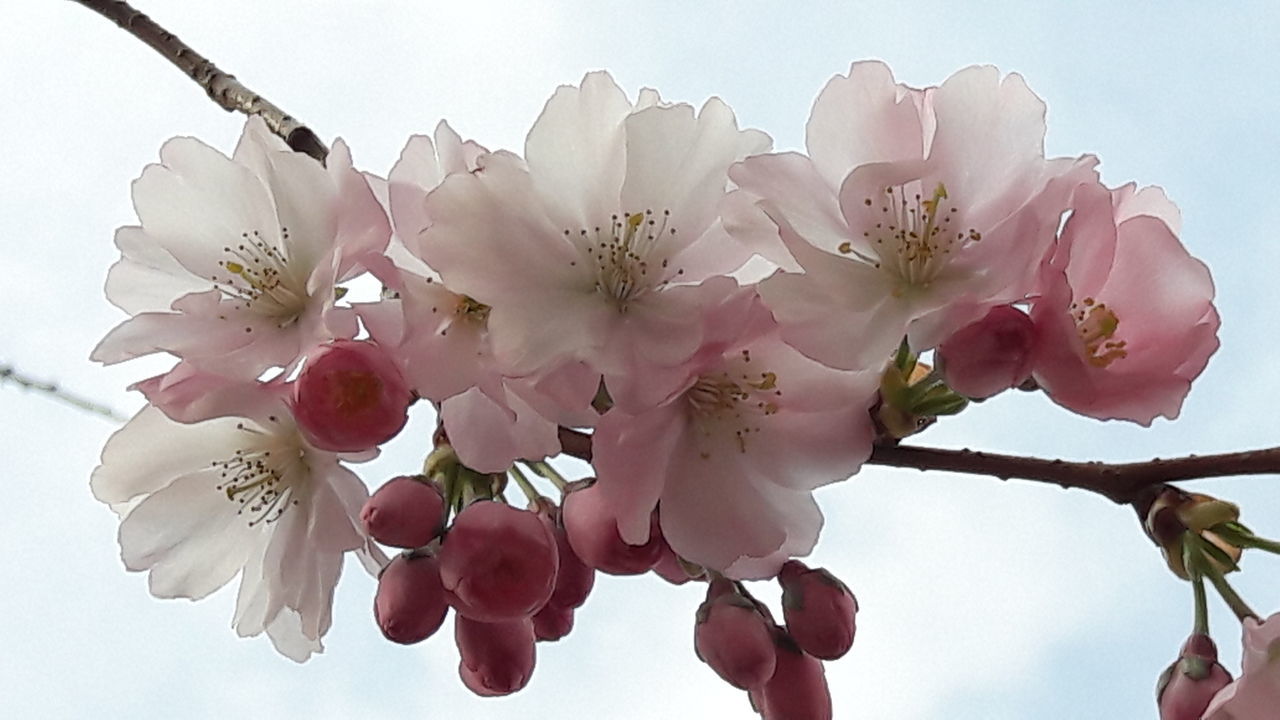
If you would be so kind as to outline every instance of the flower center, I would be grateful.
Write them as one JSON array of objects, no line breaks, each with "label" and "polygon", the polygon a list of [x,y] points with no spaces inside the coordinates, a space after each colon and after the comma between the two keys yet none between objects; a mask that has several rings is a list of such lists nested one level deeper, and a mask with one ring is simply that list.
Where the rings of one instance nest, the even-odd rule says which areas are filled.
[{"label": "flower center", "polygon": [[[651,209],[640,213],[628,213],[611,216],[609,227],[596,226],[592,230],[580,229],[578,235],[579,246],[595,269],[595,289],[610,300],[620,312],[626,312],[629,303],[669,283],[668,259],[658,259],[663,240],[676,235],[676,229],[671,225],[670,210],[664,210],[657,216]],[[571,230],[564,230],[565,237],[572,237]],[[683,268],[673,274],[683,275]]]},{"label": "flower center", "polygon": [[880,206],[881,219],[863,232],[876,257],[869,257],[857,252],[850,242],[842,243],[838,248],[841,253],[855,255],[892,275],[897,280],[893,294],[899,298],[913,288],[928,287],[944,268],[953,250],[981,240],[981,233],[974,229],[959,232],[953,228],[952,221],[957,209],[941,202],[949,198],[945,186],[939,182],[927,200],[922,194],[919,180],[896,187],[886,187],[879,199],[863,198],[867,207]]},{"label": "flower center", "polygon": [[471,323],[485,328],[491,307],[467,296],[461,295],[455,308],[455,315],[459,320]]},{"label": "flower center", "polygon": [[[305,279],[299,280],[290,272],[286,253],[263,240],[258,231],[242,233],[240,245],[223,247],[224,258],[217,263],[228,275],[224,277],[214,275],[210,278],[225,297],[242,301],[246,307],[258,314],[276,320],[282,329],[296,321],[306,307]],[[289,236],[287,228],[281,228],[282,239],[287,242]]]},{"label": "flower center", "polygon": [[1093,297],[1086,297],[1079,303],[1073,302],[1070,309],[1080,337],[1084,344],[1088,362],[1096,367],[1105,368],[1118,359],[1127,357],[1126,341],[1113,339],[1119,324],[1119,317],[1104,303],[1098,303]]},{"label": "flower center", "polygon": [[[746,453],[749,435],[760,432],[758,419],[778,413],[777,398],[783,393],[778,388],[777,374],[768,371],[756,372],[749,365],[751,360],[749,351],[743,350],[741,360],[724,371],[700,376],[684,397],[695,425],[702,436],[708,439],[718,428],[732,428],[739,452]],[[706,460],[712,454],[704,447],[700,455]]]},{"label": "flower center", "polygon": [[[276,522],[290,506],[297,505],[295,474],[290,472],[292,464],[301,460],[301,449],[281,446],[273,449],[261,448],[237,449],[230,458],[212,462],[213,467],[219,469],[220,482],[215,489],[225,494],[228,500],[239,504],[237,515],[249,515],[249,527]],[[266,435],[241,423],[236,428],[247,433]]]}]

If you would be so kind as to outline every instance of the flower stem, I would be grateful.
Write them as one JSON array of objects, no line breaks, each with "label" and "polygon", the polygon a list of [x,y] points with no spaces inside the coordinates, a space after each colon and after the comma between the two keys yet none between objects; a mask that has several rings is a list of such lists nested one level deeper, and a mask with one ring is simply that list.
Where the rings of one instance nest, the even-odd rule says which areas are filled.
[{"label": "flower stem", "polygon": [[1193,589],[1194,603],[1194,614],[1193,633],[1208,635],[1208,616],[1207,595],[1204,583],[1203,576],[1196,572],[1192,574],[1191,584]]},{"label": "flower stem", "polygon": [[530,468],[537,474],[553,483],[562,494],[568,486],[568,481],[557,471],[549,464],[544,461],[536,461],[528,464]]},{"label": "flower stem", "polygon": [[1231,586],[1220,571],[1210,567],[1206,574],[1220,596],[1240,621],[1250,618],[1258,619],[1257,615]]},{"label": "flower stem", "polygon": [[508,471],[509,475],[513,478],[523,493],[531,504],[535,504],[542,496],[533,485],[525,474],[516,466],[512,465]]}]

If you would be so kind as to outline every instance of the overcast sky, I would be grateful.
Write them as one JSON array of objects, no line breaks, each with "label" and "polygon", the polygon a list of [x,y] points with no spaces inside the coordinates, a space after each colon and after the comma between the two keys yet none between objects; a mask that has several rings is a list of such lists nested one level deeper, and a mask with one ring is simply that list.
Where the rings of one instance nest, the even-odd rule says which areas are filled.
[{"label": "overcast sky", "polygon": [[[674,101],[724,97],[744,125],[770,132],[778,149],[799,148],[810,103],[827,79],[861,58],[884,58],[903,82],[935,85],[966,64],[987,63],[1021,73],[1049,105],[1049,154],[1098,153],[1107,183],[1161,184],[1184,211],[1184,243],[1216,273],[1223,343],[1177,420],[1145,428],[1078,418],[1036,396],[1000,397],[930,429],[918,443],[1084,459],[1135,459],[1276,445],[1277,352],[1280,100],[1275,92],[1280,18],[1270,2],[898,2],[894,3],[632,2],[538,3],[276,0],[139,0],[141,7],[204,54],[330,139],[345,137],[360,168],[385,175],[411,132],[429,132],[440,118],[490,147],[521,148],[524,134],[555,87],[604,67],[631,93],[650,85]],[[462,688],[449,629],[421,646],[405,648],[382,641],[370,614],[373,581],[348,564],[325,654],[300,667],[276,655],[266,639],[238,640],[229,628],[234,591],[197,603],[151,599],[143,576],[124,572],[115,543],[116,519],[90,495],[87,480],[113,424],[8,386],[0,387],[0,452],[7,517],[0,521],[0,713],[7,717],[184,717],[750,718],[747,701],[694,658],[690,640],[699,587],[672,588],[652,577],[601,581],[567,640],[541,647],[531,686],[509,699],[477,699]],[[850,481],[818,492],[828,523],[814,560],[846,580],[860,599],[859,638],[851,655],[827,666],[838,717],[1001,720],[1154,717],[1154,679],[1173,658],[1191,623],[1191,592],[1167,572],[1129,510],[1082,492],[974,477],[869,468]],[[101,295],[116,227],[134,222],[128,186],[169,137],[190,134],[230,153],[244,120],[215,108],[184,76],[114,26],[73,3],[30,0],[7,7],[0,28],[0,303],[0,361],[133,413],[141,402],[122,388],[165,367],[160,360],[104,369],[87,362],[92,345],[123,317]],[[1198,486],[1243,503],[1245,522],[1261,533],[1280,537],[1280,478],[1208,481]],[[357,470],[371,485],[420,465],[432,418],[419,416],[378,462]],[[1280,558],[1249,556],[1237,585],[1261,613],[1280,611]],[[1238,667],[1238,624],[1216,604],[1211,621],[1229,666]]]}]

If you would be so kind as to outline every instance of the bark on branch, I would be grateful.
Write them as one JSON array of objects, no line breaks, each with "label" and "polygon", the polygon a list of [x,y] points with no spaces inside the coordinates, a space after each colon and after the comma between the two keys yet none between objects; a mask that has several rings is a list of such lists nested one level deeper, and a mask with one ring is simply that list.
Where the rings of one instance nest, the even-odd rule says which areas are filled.
[{"label": "bark on branch", "polygon": [[272,131],[284,140],[293,150],[305,153],[324,163],[329,150],[315,133],[277,106],[239,82],[234,76],[223,71],[147,16],[122,0],[73,0],[115,22],[118,26],[146,44],[168,60],[204,89],[210,98],[223,109],[261,117]]},{"label": "bark on branch", "polygon": [[[1008,455],[984,452],[923,447],[879,445],[873,451],[868,464],[993,476],[1005,480],[1015,479],[1046,483],[1093,492],[1122,505],[1132,504],[1141,512],[1151,496],[1167,483],[1180,480],[1256,474],[1280,474],[1280,447],[1212,455],[1190,456],[1128,463],[1081,462]],[[561,427],[560,438],[564,453],[589,461],[591,457],[591,439],[589,435]]]}]

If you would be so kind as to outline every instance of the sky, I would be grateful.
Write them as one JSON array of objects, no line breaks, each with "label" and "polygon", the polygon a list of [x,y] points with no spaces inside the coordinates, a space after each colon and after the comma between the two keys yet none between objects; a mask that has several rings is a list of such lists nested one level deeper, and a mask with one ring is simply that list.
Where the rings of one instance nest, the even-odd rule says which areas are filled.
[{"label": "sky", "polygon": [[[1176,420],[1148,428],[1075,416],[1037,395],[1015,393],[982,403],[912,439],[916,443],[1075,459],[1126,460],[1277,445],[1275,411],[1280,207],[1273,192],[1280,161],[1280,96],[1273,92],[1280,14],[1270,2],[791,2],[420,2],[309,0],[139,1],[140,7],[212,60],[331,140],[345,138],[360,168],[385,176],[410,134],[430,132],[440,118],[489,147],[520,149],[527,130],[556,86],[606,68],[629,93],[656,86],[665,98],[698,104],[715,94],[733,106],[742,125],[767,131],[778,149],[799,149],[811,101],[828,78],[864,58],[885,59],[902,82],[930,86],[970,63],[990,63],[1021,74],[1049,106],[1049,155],[1098,154],[1106,183],[1161,184],[1184,213],[1183,241],[1215,274],[1222,344]],[[382,640],[371,617],[373,581],[351,562],[340,585],[326,653],[301,666],[276,655],[265,638],[239,640],[230,629],[233,589],[196,603],[152,599],[143,576],[123,570],[115,543],[116,517],[89,494],[88,478],[115,424],[6,384],[0,387],[0,449],[7,514],[0,523],[0,713],[7,717],[529,718],[753,718],[744,695],[724,684],[692,655],[692,626],[701,588],[669,586],[653,577],[602,579],[566,640],[541,647],[530,687],[508,699],[477,699],[461,687],[449,628],[421,645],[405,648]],[[1155,717],[1152,687],[1191,625],[1191,591],[1167,571],[1130,511],[1088,493],[1016,481],[868,467],[852,479],[818,491],[827,526],[812,560],[847,581],[860,600],[858,640],[849,656],[826,666],[838,718],[987,720]],[[167,368],[160,357],[104,369],[86,359],[99,338],[124,317],[101,296],[116,227],[135,222],[128,188],[167,138],[188,134],[230,153],[244,121],[215,107],[187,78],[108,22],[71,2],[26,2],[7,8],[0,29],[0,256],[0,361],[131,414],[142,404],[125,386]],[[1280,538],[1280,478],[1264,476],[1188,484],[1242,504],[1243,520],[1261,534]],[[377,461],[356,469],[371,486],[420,465],[433,420],[419,413]],[[1249,555],[1235,584],[1260,613],[1280,611],[1280,558]],[[1238,623],[1216,603],[1210,622],[1228,668],[1238,669]]]}]

